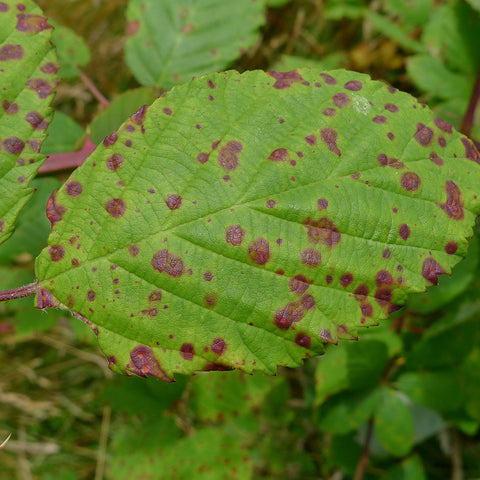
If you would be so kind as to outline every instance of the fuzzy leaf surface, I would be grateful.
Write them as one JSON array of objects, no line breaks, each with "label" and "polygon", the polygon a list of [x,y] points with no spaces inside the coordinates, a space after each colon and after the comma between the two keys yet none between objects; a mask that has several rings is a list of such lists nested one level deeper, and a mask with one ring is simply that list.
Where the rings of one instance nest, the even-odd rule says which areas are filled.
[{"label": "fuzzy leaf surface", "polygon": [[28,187],[29,183],[44,160],[44,156],[39,153],[41,144],[46,135],[49,119],[52,113],[50,106],[56,81],[55,73],[57,69],[55,52],[50,41],[52,29],[38,7],[29,0],[20,4],[12,2],[0,2],[0,86],[0,182],[0,243],[4,242],[13,232],[15,219],[34,191]]},{"label": "fuzzy leaf surface", "polygon": [[258,38],[258,30],[264,22],[265,0],[237,0],[233,3],[222,0],[184,0],[172,2],[171,0],[129,0],[127,12],[127,33],[128,37],[125,48],[126,62],[141,85],[169,88],[173,85],[188,80],[195,76],[224,69],[251,47]]},{"label": "fuzzy leaf surface", "polygon": [[411,97],[360,74],[341,70],[328,73],[307,68],[286,73],[260,72],[210,74],[173,89],[148,107],[143,107],[100,145],[51,200],[48,213],[54,224],[48,246],[37,259],[36,270],[39,281],[38,307],[60,304],[90,321],[113,370],[170,380],[175,372],[235,368],[275,373],[277,365],[296,366],[306,357],[322,353],[324,342],[355,338],[358,327],[376,324],[404,302],[408,292],[423,291],[463,257],[480,203],[477,195],[480,171],[478,153],[469,141]]}]

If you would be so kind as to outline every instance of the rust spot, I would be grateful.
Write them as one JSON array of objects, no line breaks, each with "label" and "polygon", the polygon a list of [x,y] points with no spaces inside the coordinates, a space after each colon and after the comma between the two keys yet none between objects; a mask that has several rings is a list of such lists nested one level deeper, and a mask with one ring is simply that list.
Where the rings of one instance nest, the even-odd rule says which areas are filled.
[{"label": "rust spot", "polygon": [[23,150],[25,146],[25,144],[20,138],[16,137],[8,137],[10,138],[6,138],[3,142],[4,149],[8,152],[12,154],[19,155]]},{"label": "rust spot", "polygon": [[329,108],[331,107],[324,109],[322,113],[323,113],[324,116],[334,117],[336,114],[336,109],[334,108]]},{"label": "rust spot", "polygon": [[55,299],[54,298],[50,292],[44,289],[40,289],[37,294],[36,308],[39,309],[43,309],[49,307],[54,308],[59,306],[60,302]]},{"label": "rust spot", "polygon": [[72,197],[76,197],[82,193],[83,189],[82,185],[79,182],[73,181],[66,183],[66,194]]},{"label": "rust spot", "polygon": [[276,201],[271,199],[266,202],[266,207],[270,209],[273,208],[275,208],[276,204]]},{"label": "rust spot", "polygon": [[[41,143],[39,140],[35,140],[29,139],[31,140],[27,140],[27,144],[31,150],[38,153],[40,151]],[[31,158],[30,163],[33,163],[34,160],[32,159]]]},{"label": "rust spot", "polygon": [[204,299],[204,303],[207,308],[212,308],[217,304],[218,300],[218,294],[215,292],[211,292],[207,294]]},{"label": "rust spot", "polygon": [[241,228],[241,226],[237,224],[238,225],[233,225],[229,226],[226,232],[226,242],[234,246],[239,246],[242,242],[245,235],[245,231]]},{"label": "rust spot", "polygon": [[233,370],[233,368],[228,366],[223,365],[212,362],[206,364],[203,369],[205,371],[229,371]]},{"label": "rust spot", "polygon": [[304,314],[304,309],[299,301],[288,303],[286,307],[277,311],[274,317],[274,324],[279,328],[283,330],[287,329],[291,326],[293,322],[298,322],[303,318]]},{"label": "rust spot", "polygon": [[397,111],[399,110],[398,107],[394,104],[390,103],[386,103],[384,106],[385,109],[393,113],[399,112]]},{"label": "rust spot", "polygon": [[319,211],[326,209],[328,206],[328,200],[324,198],[319,198],[317,202],[317,206]]},{"label": "rust spot", "polygon": [[40,78],[35,78],[34,79],[30,79],[27,83],[28,88],[35,91],[40,99],[44,99],[48,97],[53,91],[53,87],[48,83],[44,80]]},{"label": "rust spot", "polygon": [[287,149],[283,148],[279,148],[271,152],[268,158],[269,161],[278,162],[286,161],[290,158],[289,157]]},{"label": "rust spot", "polygon": [[336,155],[340,157],[341,156],[341,152],[338,147],[336,142],[337,140],[337,133],[334,129],[330,128],[323,128],[321,131],[321,138],[323,142],[327,145],[328,149]]},{"label": "rust spot", "polygon": [[235,170],[238,166],[240,152],[243,150],[243,145],[238,141],[229,141],[225,146],[221,148],[218,157],[218,162],[223,169],[229,171]]},{"label": "rust spot", "polygon": [[362,303],[360,306],[361,311],[363,316],[366,317],[371,317],[373,313],[373,308],[371,304],[369,303]]},{"label": "rust spot", "polygon": [[434,285],[438,285],[438,275],[446,273],[442,266],[432,258],[430,257],[425,259],[422,269],[422,276],[429,282]]},{"label": "rust spot", "polygon": [[369,287],[365,284],[361,284],[356,287],[354,291],[355,299],[358,301],[363,301],[368,295],[369,291]]},{"label": "rust spot", "polygon": [[316,305],[315,301],[312,295],[308,294],[306,295],[304,295],[301,299],[301,304],[304,309],[309,310],[314,309]]},{"label": "rust spot", "polygon": [[16,114],[18,111],[18,104],[16,103],[10,103],[9,101],[5,100],[2,101],[2,106],[6,114]]},{"label": "rust spot", "polygon": [[65,257],[65,252],[64,248],[58,245],[54,245],[49,248],[49,253],[51,257],[52,261],[56,262],[61,260]]},{"label": "rust spot", "polygon": [[136,112],[130,116],[131,121],[137,125],[140,126],[144,123],[144,121],[147,110],[150,107],[147,105],[142,105]]},{"label": "rust spot", "polygon": [[222,355],[225,351],[227,347],[226,343],[225,343],[224,339],[220,338],[215,338],[212,343],[211,348],[212,351],[217,355]]},{"label": "rust spot", "polygon": [[172,109],[168,107],[164,107],[166,108],[162,108],[164,109],[162,110],[165,115],[171,116],[173,113]]},{"label": "rust spot", "polygon": [[128,21],[126,27],[126,36],[129,37],[133,36],[138,32],[140,27],[140,23],[139,20],[131,20],[133,21]]},{"label": "rust spot", "polygon": [[436,117],[434,120],[435,125],[441,130],[447,133],[451,134],[453,130],[453,126],[449,123],[445,121],[441,118],[440,117]]},{"label": "rust spot", "polygon": [[62,205],[57,205],[56,202],[57,188],[52,193],[47,202],[46,209],[46,215],[50,222],[52,228],[56,223],[62,219],[63,215],[66,211],[66,208]]},{"label": "rust spot", "polygon": [[10,8],[8,4],[4,2],[0,2],[0,12],[7,12],[9,9]]},{"label": "rust spot", "polygon": [[142,377],[152,376],[163,381],[172,382],[173,380],[168,377],[162,369],[151,348],[145,345],[138,345],[131,351],[130,356],[133,366],[134,373]]},{"label": "rust spot", "polygon": [[408,225],[406,224],[401,224],[399,228],[399,234],[402,239],[406,241],[409,238],[410,234],[410,229]]},{"label": "rust spot", "polygon": [[332,221],[325,217],[323,217],[317,220],[308,217],[304,220],[303,224],[306,228],[309,241],[314,244],[322,243],[328,246],[334,246],[338,244],[341,238],[341,234],[336,226]]},{"label": "rust spot", "polygon": [[41,115],[37,112],[33,111],[27,113],[25,118],[26,120],[34,129],[39,130],[45,130],[48,126],[48,124],[42,115]]},{"label": "rust spot", "polygon": [[173,277],[180,277],[185,271],[185,267],[183,261],[179,257],[169,253],[167,249],[163,249],[156,252],[153,256],[152,260],[152,264],[153,268],[160,272],[164,272]]},{"label": "rust spot", "polygon": [[151,302],[157,302],[161,301],[162,297],[162,292],[159,290],[155,290],[151,292],[148,298],[148,301]]},{"label": "rust spot", "polygon": [[333,103],[336,107],[341,108],[345,107],[346,106],[350,103],[350,100],[347,94],[343,93],[336,93],[332,98]]},{"label": "rust spot", "polygon": [[41,67],[40,68],[41,71],[46,74],[54,74],[58,72],[59,68],[59,66],[52,62],[47,62]]},{"label": "rust spot", "polygon": [[381,115],[377,115],[371,120],[375,123],[379,124],[383,124],[387,122],[387,118],[385,116]]},{"label": "rust spot", "polygon": [[353,275],[350,273],[345,273],[347,274],[343,274],[340,278],[340,284],[345,288],[353,282]]},{"label": "rust spot", "polygon": [[138,245],[134,244],[128,246],[128,249],[130,256],[134,257],[138,255],[140,253],[140,249]]},{"label": "rust spot", "polygon": [[300,346],[309,349],[311,345],[311,337],[303,333],[298,333],[295,338],[295,343]]},{"label": "rust spot", "polygon": [[301,295],[309,288],[309,283],[307,279],[304,275],[297,275],[294,277],[289,279],[289,287],[292,292],[296,294]]},{"label": "rust spot", "polygon": [[376,284],[377,286],[386,285],[392,285],[393,283],[393,278],[391,274],[387,271],[385,270],[381,270],[377,273],[376,278]]},{"label": "rust spot", "polygon": [[353,91],[357,91],[361,90],[363,86],[361,81],[353,80],[348,82],[344,85],[344,88]]},{"label": "rust spot", "polygon": [[152,317],[154,317],[158,315],[158,309],[154,307],[147,309],[141,311],[142,314],[145,315]]},{"label": "rust spot", "polygon": [[182,198],[180,195],[174,194],[170,194],[167,196],[166,203],[167,206],[170,210],[174,210],[179,209],[182,205]]},{"label": "rust spot", "polygon": [[115,132],[112,133],[112,134],[106,137],[105,138],[103,141],[103,145],[108,147],[114,145],[118,139],[118,134]]},{"label": "rust spot", "polygon": [[463,202],[461,192],[459,188],[453,181],[450,180],[445,183],[445,189],[447,194],[447,198],[445,203],[439,205],[444,211],[448,216],[456,220],[462,220],[464,217]]},{"label": "rust spot", "polygon": [[25,32],[32,34],[40,32],[47,29],[52,28],[48,23],[46,18],[38,15],[33,15],[17,14],[17,22],[16,29],[20,31]]},{"label": "rust spot", "polygon": [[385,249],[384,250],[382,254],[383,258],[387,259],[391,257],[391,251],[387,248]]},{"label": "rust spot", "polygon": [[317,141],[317,139],[315,135],[312,134],[305,137],[305,141],[308,142],[306,143],[312,146],[316,145]]},{"label": "rust spot", "polygon": [[302,82],[303,80],[302,76],[294,70],[287,72],[278,72],[272,71],[266,72],[276,80],[273,87],[277,89],[285,89],[290,87],[295,82]]},{"label": "rust spot", "polygon": [[259,265],[265,265],[269,261],[270,257],[270,251],[269,244],[267,240],[263,238],[258,238],[249,246],[248,251],[250,257],[253,262]]},{"label": "rust spot", "polygon": [[336,85],[337,83],[336,79],[330,75],[325,73],[321,73],[320,76],[322,77],[326,84],[331,85]]},{"label": "rust spot", "polygon": [[476,149],[472,143],[467,138],[463,137],[462,136],[461,141],[465,148],[465,154],[468,159],[475,161],[475,162],[480,164],[479,155],[478,151]]},{"label": "rust spot", "polygon": [[430,156],[429,154],[429,159],[435,164],[439,166],[443,166],[444,164],[444,163],[443,159],[438,156],[435,152],[431,152]]},{"label": "rust spot", "polygon": [[306,249],[302,251],[301,256],[301,260],[303,264],[310,268],[315,268],[320,264],[321,260],[321,256],[319,252],[317,250],[310,248],[311,249]]},{"label": "rust spot", "polygon": [[96,293],[92,290],[89,290],[87,293],[87,300],[91,302],[93,302],[94,301],[96,297]]},{"label": "rust spot", "polygon": [[190,361],[192,360],[195,353],[195,350],[193,344],[189,343],[183,343],[180,348],[180,353],[185,360]]},{"label": "rust spot", "polygon": [[387,306],[390,302],[392,298],[392,295],[391,286],[384,286],[377,288],[377,289],[375,293],[375,298],[379,305],[383,306]]},{"label": "rust spot", "polygon": [[401,184],[404,189],[408,191],[417,191],[421,183],[420,177],[414,172],[406,172],[402,174],[401,179]]},{"label": "rust spot", "polygon": [[445,250],[447,254],[451,255],[455,254],[458,248],[458,246],[457,242],[453,241],[449,241],[445,247]]},{"label": "rust spot", "polygon": [[126,205],[123,199],[111,199],[106,202],[104,206],[105,209],[112,217],[117,218],[121,218],[124,214],[126,210]]},{"label": "rust spot", "polygon": [[204,273],[203,277],[205,281],[210,282],[213,278],[213,276],[212,272],[208,271]]},{"label": "rust spot", "polygon": [[414,136],[415,139],[419,144],[423,146],[427,146],[431,144],[433,139],[434,134],[433,130],[422,123],[417,123],[417,130]]},{"label": "rust spot", "polygon": [[14,45],[12,44],[8,44],[3,46],[0,50],[0,61],[18,60],[23,57],[24,53],[22,46],[18,44]]},{"label": "rust spot", "polygon": [[197,160],[202,164],[206,163],[209,159],[209,153],[203,152],[202,152],[197,155]]}]

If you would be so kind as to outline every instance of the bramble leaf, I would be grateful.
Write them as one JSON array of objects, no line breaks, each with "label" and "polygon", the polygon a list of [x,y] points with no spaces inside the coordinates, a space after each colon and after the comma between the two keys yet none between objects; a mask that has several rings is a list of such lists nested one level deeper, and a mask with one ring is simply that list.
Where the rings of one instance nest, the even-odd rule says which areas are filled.
[{"label": "bramble leaf", "polygon": [[46,19],[41,15],[41,11],[32,1],[28,0],[22,3],[0,2],[0,85],[0,130],[2,134],[0,140],[0,243],[4,242],[13,232],[15,219],[34,191],[27,186],[44,160],[44,156],[39,153],[41,144],[46,135],[46,130],[52,111],[49,106],[53,98],[57,69],[55,52],[50,40],[52,30]]},{"label": "bramble leaf", "polygon": [[171,0],[130,0],[127,11],[127,41],[125,47],[125,59],[136,78],[142,85],[169,88],[173,85],[189,80],[194,76],[224,69],[255,43],[258,37],[258,31],[264,20],[265,0],[237,0],[233,3],[222,0],[185,0],[172,2]]},{"label": "bramble leaf", "polygon": [[408,292],[423,291],[464,257],[476,214],[480,212],[478,195],[479,157],[472,143],[414,99],[364,75],[341,70],[328,73],[307,68],[284,73],[254,71],[240,75],[235,72],[207,75],[173,89],[149,107],[144,107],[105,140],[50,201],[47,213],[54,225],[48,246],[37,259],[36,270],[39,281],[38,308],[60,304],[90,321],[113,370],[170,380],[175,372],[233,368],[274,373],[277,365],[296,366],[306,357],[322,353],[324,342],[336,342],[340,338],[355,338],[359,326],[375,325],[404,302]]}]

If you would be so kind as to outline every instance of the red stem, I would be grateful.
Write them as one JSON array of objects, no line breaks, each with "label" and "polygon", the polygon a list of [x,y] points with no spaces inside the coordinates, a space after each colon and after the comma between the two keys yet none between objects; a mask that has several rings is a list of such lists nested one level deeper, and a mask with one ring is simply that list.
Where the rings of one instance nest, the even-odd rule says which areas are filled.
[{"label": "red stem", "polygon": [[91,80],[81,71],[80,72],[80,77],[81,79],[89,89],[95,97],[103,107],[108,107],[110,104],[109,100],[102,94]]},{"label": "red stem", "polygon": [[38,282],[35,282],[30,284],[13,289],[8,290],[0,291],[0,301],[6,301],[14,299],[21,298],[33,295],[37,293]]},{"label": "red stem", "polygon": [[57,154],[53,154],[48,156],[44,164],[39,168],[38,173],[46,173],[68,169],[73,169],[83,164],[86,158],[96,149],[96,145],[91,142],[90,137],[87,136],[84,144],[80,150],[71,152],[65,152]]},{"label": "red stem", "polygon": [[471,132],[474,122],[475,110],[477,105],[480,98],[480,68],[479,68],[474,86],[472,92],[468,107],[463,119],[460,127],[460,131],[465,135],[470,136]]},{"label": "red stem", "polygon": [[353,480],[363,480],[364,472],[368,464],[369,460],[370,449],[370,445],[373,435],[374,419],[375,418],[371,417],[368,422],[367,426],[367,430],[364,442],[364,446],[360,460],[357,464]]}]

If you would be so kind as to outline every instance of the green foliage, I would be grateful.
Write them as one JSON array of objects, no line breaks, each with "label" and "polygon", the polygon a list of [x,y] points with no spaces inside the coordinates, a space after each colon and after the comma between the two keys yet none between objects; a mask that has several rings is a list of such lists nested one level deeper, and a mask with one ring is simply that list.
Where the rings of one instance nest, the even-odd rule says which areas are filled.
[{"label": "green foliage", "polygon": [[56,75],[57,67],[55,54],[51,42],[51,27],[31,0],[27,0],[20,11],[14,4],[2,3],[0,14],[0,82],[2,86],[0,90],[0,127],[2,142],[0,152],[0,242],[4,242],[13,232],[15,219],[34,191],[27,186],[45,159],[39,152],[51,114],[50,106],[56,84]]},{"label": "green foliage", "polygon": [[[84,0],[75,23],[75,0],[65,17],[54,17],[80,32],[84,17],[89,41],[60,26],[53,33],[63,77],[52,122],[49,107],[25,86],[45,62],[0,60],[3,91],[25,100],[14,116],[9,95],[0,110],[0,212],[8,211],[17,230],[0,248],[0,291],[39,280],[36,305],[62,308],[35,310],[29,297],[0,303],[0,441],[13,431],[12,441],[1,451],[2,479],[16,479],[19,471],[38,479],[224,478],[309,480],[313,478],[443,480],[462,468],[465,478],[479,478],[480,376],[478,236],[469,240],[479,205],[478,153],[471,142],[452,128],[461,126],[480,62],[478,4],[459,0],[403,2],[399,0],[306,2],[301,0],[129,2],[126,53],[130,69],[110,71],[97,59],[120,52],[124,39],[104,43],[105,18],[113,32],[116,27],[114,0],[88,8]],[[48,137],[41,147],[41,153],[76,156],[88,133],[98,148],[74,174],[32,179],[35,195],[18,216],[27,184],[44,158],[36,151],[24,182],[9,181],[31,141],[43,140],[45,131],[28,133],[23,119],[32,108],[48,120]],[[0,3],[0,37],[31,51],[48,52],[50,30],[36,6],[11,1]],[[112,101],[109,107],[92,103],[79,77],[80,65]],[[434,113],[412,97],[359,74],[333,68],[360,68],[423,97]],[[8,155],[3,142],[17,132],[26,146],[21,155]],[[27,27],[46,26],[30,37],[12,30],[22,18]],[[188,376],[179,374],[232,368],[278,374],[209,372]],[[112,377],[90,331],[94,331],[112,369],[129,375]],[[238,70],[293,71],[287,74],[256,72],[213,73],[232,65]],[[478,141],[478,112],[470,131]],[[101,19],[93,26],[87,17],[94,10]],[[156,91],[175,86],[155,101]]]}]

